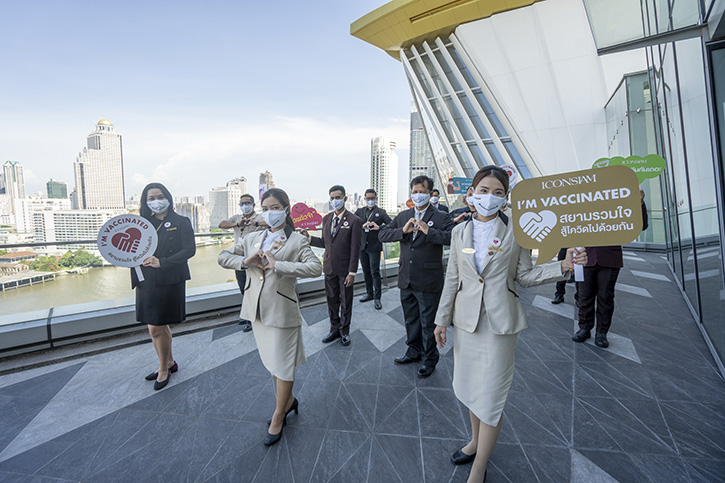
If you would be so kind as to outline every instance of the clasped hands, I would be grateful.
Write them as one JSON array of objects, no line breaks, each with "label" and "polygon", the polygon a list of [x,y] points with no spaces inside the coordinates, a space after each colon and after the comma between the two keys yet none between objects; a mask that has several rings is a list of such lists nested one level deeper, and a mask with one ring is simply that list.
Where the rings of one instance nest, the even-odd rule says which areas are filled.
[{"label": "clasped hands", "polygon": [[252,255],[243,260],[243,264],[247,267],[257,267],[263,271],[272,270],[275,268],[276,260],[273,255],[270,251],[264,252],[260,249]]},{"label": "clasped hands", "polygon": [[414,217],[409,219],[406,223],[403,228],[403,233],[405,234],[417,231],[423,232],[427,236],[429,229],[429,227],[426,222],[425,223],[422,219],[417,221]]},{"label": "clasped hands", "polygon": [[368,221],[362,225],[363,229],[375,230],[379,230],[381,228],[376,223],[372,221]]}]

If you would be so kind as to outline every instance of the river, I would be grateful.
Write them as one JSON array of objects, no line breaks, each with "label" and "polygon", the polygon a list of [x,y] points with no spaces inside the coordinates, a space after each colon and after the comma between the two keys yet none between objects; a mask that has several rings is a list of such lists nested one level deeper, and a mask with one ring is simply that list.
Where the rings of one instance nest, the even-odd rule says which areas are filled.
[{"label": "river", "polygon": [[[91,269],[85,274],[59,274],[54,281],[0,293],[0,315],[4,315],[67,305],[133,296],[130,280],[130,270],[126,268],[106,266]],[[220,267],[217,263],[217,256],[221,250],[230,246],[226,245],[197,246],[196,254],[189,262],[191,274],[191,280],[187,282],[187,288],[203,286],[235,281],[234,272]]]}]

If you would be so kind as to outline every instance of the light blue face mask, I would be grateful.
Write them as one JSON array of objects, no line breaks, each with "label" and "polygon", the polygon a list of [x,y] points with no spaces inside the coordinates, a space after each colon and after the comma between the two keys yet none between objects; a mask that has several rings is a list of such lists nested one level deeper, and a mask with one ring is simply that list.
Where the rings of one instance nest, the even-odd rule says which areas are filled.
[{"label": "light blue face mask", "polygon": [[170,206],[170,202],[166,199],[157,200],[147,201],[147,205],[151,211],[155,214],[160,214],[166,212]]},{"label": "light blue face mask", "polygon": [[371,208],[375,206],[376,204],[376,200],[366,200],[366,202],[367,206]]},{"label": "light blue face mask", "polygon": [[333,210],[337,211],[343,208],[345,204],[345,200],[343,199],[332,199],[334,200],[330,200],[330,205]]},{"label": "light blue face mask", "polygon": [[285,222],[287,215],[286,211],[282,210],[270,210],[263,212],[263,218],[266,224],[271,228],[277,228]]},{"label": "light blue face mask", "polygon": [[430,200],[430,194],[424,193],[415,193],[413,194],[412,194],[411,198],[415,206],[419,208],[426,205]]},{"label": "light blue face mask", "polygon": [[506,203],[507,199],[504,197],[499,197],[487,192],[486,194],[475,194],[469,198],[479,214],[487,217],[492,215],[499,211]]}]

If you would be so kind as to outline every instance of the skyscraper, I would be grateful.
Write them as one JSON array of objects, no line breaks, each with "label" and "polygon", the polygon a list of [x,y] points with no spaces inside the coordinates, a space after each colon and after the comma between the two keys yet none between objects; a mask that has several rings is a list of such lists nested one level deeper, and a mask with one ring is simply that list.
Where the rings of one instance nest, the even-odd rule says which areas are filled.
[{"label": "skyscraper", "polygon": [[398,157],[396,153],[396,143],[384,137],[379,137],[371,139],[371,174],[370,183],[372,188],[376,190],[378,197],[378,205],[382,208],[389,212],[396,211],[397,203],[398,165]]},{"label": "skyscraper", "polygon": [[410,130],[409,181],[417,176],[424,175],[433,179],[436,185],[438,181],[436,176],[433,156],[428,142],[420,114],[417,110],[413,102],[411,105]]},{"label": "skyscraper", "polygon": [[260,173],[259,182],[259,196],[260,198],[266,190],[276,187],[273,180],[273,175],[268,171],[264,171],[266,172]]},{"label": "skyscraper", "polygon": [[2,175],[0,178],[0,194],[9,194],[11,210],[15,210],[15,199],[22,199],[26,197],[23,173],[23,169],[19,161],[6,161],[3,166]]},{"label": "skyscraper", "polygon": [[52,199],[64,199],[68,198],[67,183],[51,179],[46,183],[47,198]]},{"label": "skyscraper", "polygon": [[240,212],[238,205],[241,195],[247,193],[247,180],[243,176],[229,181],[225,187],[213,188],[209,193],[209,208],[210,224],[212,228],[217,228],[220,222]]},{"label": "skyscraper", "polygon": [[103,119],[98,122],[94,131],[88,135],[87,144],[79,154],[74,165],[77,200],[79,209],[113,209],[120,210],[125,209],[125,190],[123,169],[122,138],[110,121]]}]

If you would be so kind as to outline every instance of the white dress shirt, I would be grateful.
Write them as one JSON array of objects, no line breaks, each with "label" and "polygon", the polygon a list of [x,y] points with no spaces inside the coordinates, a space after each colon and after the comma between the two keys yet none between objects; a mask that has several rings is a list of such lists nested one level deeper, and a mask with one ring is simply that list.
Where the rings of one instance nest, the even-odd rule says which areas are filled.
[{"label": "white dress shirt", "polygon": [[488,255],[488,249],[490,245],[495,225],[497,219],[495,216],[493,219],[486,222],[482,222],[474,218],[473,221],[473,248],[476,250],[475,255],[476,266],[480,274],[483,269],[485,261]]},{"label": "white dress shirt", "polygon": [[284,234],[284,230],[279,230],[275,232],[272,232],[268,230],[268,232],[264,240],[261,248],[263,252],[267,252],[267,251],[271,250],[273,243],[277,240]]}]

